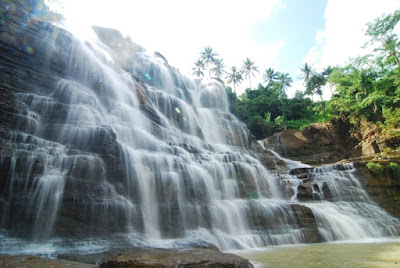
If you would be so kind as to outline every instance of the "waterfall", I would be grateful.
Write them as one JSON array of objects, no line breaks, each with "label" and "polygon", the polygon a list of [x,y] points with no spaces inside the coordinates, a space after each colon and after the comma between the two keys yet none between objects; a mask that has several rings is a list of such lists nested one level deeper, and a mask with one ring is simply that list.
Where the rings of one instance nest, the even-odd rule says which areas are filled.
[{"label": "waterfall", "polygon": [[390,236],[394,236],[398,234],[398,219],[393,218],[383,210],[373,203],[354,175],[355,170],[352,164],[342,164],[316,168],[312,171],[312,182],[313,194],[319,199],[332,201],[307,204],[311,209],[316,217],[320,233],[326,241],[343,240],[352,240]]},{"label": "waterfall", "polygon": [[[212,243],[222,249],[252,248],[283,244],[398,235],[399,222],[374,204],[353,175],[354,167],[342,165],[311,170],[309,166],[272,155],[276,161],[283,161],[288,170],[299,168],[308,169],[307,180],[291,174],[277,174],[267,169],[260,161],[248,129],[230,113],[224,87],[216,81],[198,81],[190,79],[158,58],[151,56],[140,50],[122,59],[116,56],[117,51],[103,40],[87,41],[78,40],[65,31],[43,23],[40,29],[47,38],[33,49],[35,54],[9,58],[10,66],[17,66],[27,57],[34,65],[15,68],[4,66],[19,86],[14,95],[19,111],[14,114],[9,130],[1,132],[2,174],[6,173],[0,200],[2,219],[0,252],[19,251],[26,241],[33,243],[51,243],[51,247],[62,249],[89,246],[96,249],[109,246],[134,245],[175,245],[185,243]],[[308,183],[311,197],[308,201],[299,200],[300,189]],[[38,38],[32,30],[22,29],[28,40]],[[11,47],[2,54],[14,53]]]}]

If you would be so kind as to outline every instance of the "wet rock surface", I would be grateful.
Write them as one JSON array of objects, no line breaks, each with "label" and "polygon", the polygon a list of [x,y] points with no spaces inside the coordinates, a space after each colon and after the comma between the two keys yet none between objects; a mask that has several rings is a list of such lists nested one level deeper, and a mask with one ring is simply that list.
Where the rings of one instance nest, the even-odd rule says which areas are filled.
[{"label": "wet rock surface", "polygon": [[363,185],[371,198],[379,205],[395,217],[400,218],[400,178],[397,178],[388,176],[379,178],[373,175],[367,167],[365,162],[355,162],[356,171],[356,175]]},{"label": "wet rock surface", "polygon": [[53,259],[31,255],[0,255],[0,267],[9,268],[40,268],[45,267],[64,268],[68,267],[79,268],[102,267],[110,268],[119,267],[178,267],[208,267],[249,268],[253,267],[249,261],[233,254],[220,252],[214,245],[204,243],[193,248],[166,249],[148,248],[126,248],[114,249],[104,252],[99,253],[82,255],[78,254],[69,254],[59,255],[57,259]]},{"label": "wet rock surface", "polygon": [[169,249],[143,248],[137,248],[115,249],[103,253],[84,255],[64,255],[59,257],[75,261],[99,265],[99,267],[178,267],[249,267],[253,267],[249,261],[233,254],[223,253],[213,246],[212,245],[202,248],[191,248]]},{"label": "wet rock surface", "polygon": [[36,256],[32,255],[18,255],[14,256],[6,255],[0,255],[0,267],[5,268],[43,268],[47,267],[58,268],[65,268],[69,267],[74,268],[95,268],[99,266],[90,264],[73,261],[62,259],[50,259]]},{"label": "wet rock surface", "polygon": [[192,249],[170,250],[160,250],[156,249],[144,250],[130,250],[121,251],[117,254],[103,259],[100,268],[126,267],[228,267],[239,267],[244,268],[253,266],[246,260],[233,254],[223,253],[209,249]]}]

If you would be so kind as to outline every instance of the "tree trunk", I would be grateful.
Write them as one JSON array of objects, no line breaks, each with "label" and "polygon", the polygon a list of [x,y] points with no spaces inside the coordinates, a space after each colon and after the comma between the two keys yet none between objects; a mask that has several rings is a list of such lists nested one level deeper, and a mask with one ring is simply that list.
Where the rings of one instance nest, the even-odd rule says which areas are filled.
[{"label": "tree trunk", "polygon": [[393,52],[395,60],[398,66],[399,68],[400,66],[400,64],[399,59],[397,53],[395,49],[393,49]]}]

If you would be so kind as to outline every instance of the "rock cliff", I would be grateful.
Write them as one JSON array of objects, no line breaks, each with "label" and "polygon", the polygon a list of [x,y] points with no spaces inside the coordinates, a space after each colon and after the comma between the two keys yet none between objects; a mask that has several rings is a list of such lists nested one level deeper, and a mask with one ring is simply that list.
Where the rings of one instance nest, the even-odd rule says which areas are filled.
[{"label": "rock cliff", "polygon": [[269,137],[264,140],[265,145],[272,148],[279,153],[287,156],[291,158],[308,164],[317,165],[334,163],[344,159],[363,157],[369,157],[381,152],[388,146],[387,142],[382,136],[378,126],[362,118],[358,126],[351,125],[345,118],[340,118],[329,122],[312,124],[302,130],[297,130],[289,129],[279,133],[275,133],[274,136]]},{"label": "rock cliff", "polygon": [[[339,162],[354,162],[355,164],[357,177],[363,184],[365,188],[374,201],[390,213],[396,217],[400,217],[400,180],[394,175],[377,176],[370,171],[365,165],[370,161],[378,163],[383,162],[387,164],[391,162],[399,164],[398,155],[390,156],[385,156],[384,150],[388,147],[389,143],[383,136],[378,126],[364,119],[361,119],[358,126],[353,126],[345,119],[340,119],[332,121],[333,122],[313,124],[302,130],[286,130],[264,140],[265,145],[269,146],[281,154],[302,162],[317,166],[327,164],[333,164]],[[312,189],[300,187],[300,195],[310,196]]]}]

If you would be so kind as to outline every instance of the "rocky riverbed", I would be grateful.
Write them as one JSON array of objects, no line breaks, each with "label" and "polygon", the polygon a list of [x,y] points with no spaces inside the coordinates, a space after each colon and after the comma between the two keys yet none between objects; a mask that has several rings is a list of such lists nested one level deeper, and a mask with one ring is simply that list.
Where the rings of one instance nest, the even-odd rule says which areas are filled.
[{"label": "rocky riverbed", "polygon": [[18,255],[14,256],[6,255],[0,255],[0,266],[6,268],[36,268],[47,267],[62,268],[66,267],[83,268],[99,267],[104,268],[109,268],[118,267],[120,268],[137,267],[225,267],[239,268],[253,267],[249,261],[233,254],[223,253],[215,248],[211,247],[209,248],[203,248],[173,249],[133,248],[113,250],[101,253],[85,255],[61,255],[59,259],[52,259],[31,255]]}]

